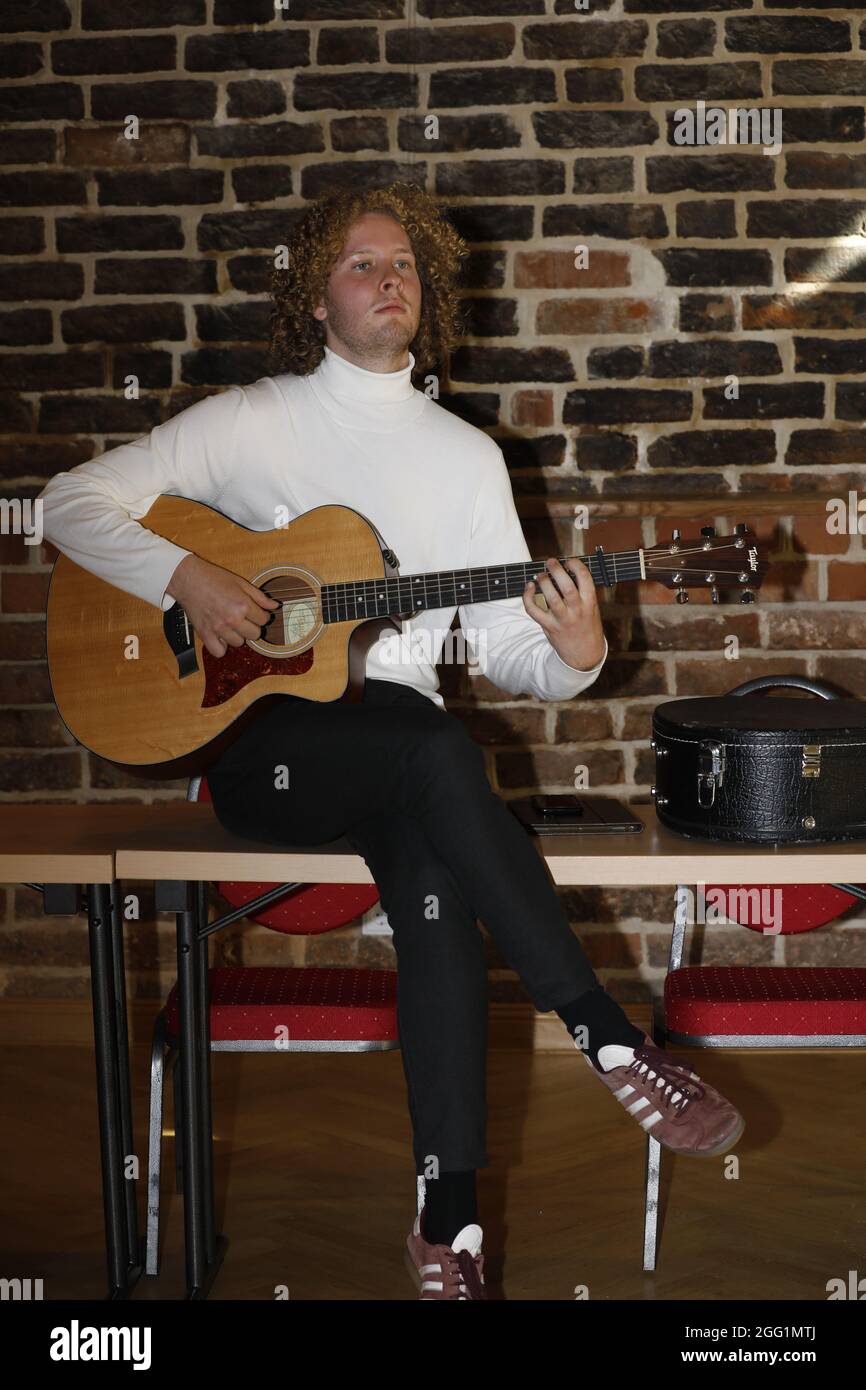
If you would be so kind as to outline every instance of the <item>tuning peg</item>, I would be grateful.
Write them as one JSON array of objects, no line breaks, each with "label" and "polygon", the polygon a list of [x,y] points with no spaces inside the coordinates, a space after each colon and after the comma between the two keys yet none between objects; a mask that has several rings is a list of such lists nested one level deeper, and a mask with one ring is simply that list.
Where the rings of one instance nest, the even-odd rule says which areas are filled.
[{"label": "tuning peg", "polygon": [[740,599],[741,603],[750,603],[755,601],[755,595],[753,591],[746,589],[741,594]]},{"label": "tuning peg", "polygon": [[679,541],[681,533],[679,528],[674,527],[672,533],[672,541]]},{"label": "tuning peg", "polygon": [[720,598],[718,588],[714,586],[710,589],[712,603],[716,604],[720,602]]},{"label": "tuning peg", "polygon": [[737,523],[733,529],[735,535],[745,535],[748,531],[748,527],[746,523]]},{"label": "tuning peg", "polygon": [[716,533],[715,531],[715,527],[711,525],[700,527],[700,534],[706,537],[714,537]]},{"label": "tuning peg", "polygon": [[688,592],[682,589],[678,589],[676,596],[676,601],[679,603],[685,603],[689,601],[689,596]]}]

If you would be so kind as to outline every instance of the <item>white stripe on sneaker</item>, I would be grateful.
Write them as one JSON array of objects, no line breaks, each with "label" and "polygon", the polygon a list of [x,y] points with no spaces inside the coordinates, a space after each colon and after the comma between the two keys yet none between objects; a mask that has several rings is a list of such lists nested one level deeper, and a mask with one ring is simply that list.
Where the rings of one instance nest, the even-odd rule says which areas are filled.
[{"label": "white stripe on sneaker", "polygon": [[661,1112],[655,1110],[654,1114],[640,1121],[641,1126],[646,1130],[648,1130],[658,1121],[662,1118]]}]

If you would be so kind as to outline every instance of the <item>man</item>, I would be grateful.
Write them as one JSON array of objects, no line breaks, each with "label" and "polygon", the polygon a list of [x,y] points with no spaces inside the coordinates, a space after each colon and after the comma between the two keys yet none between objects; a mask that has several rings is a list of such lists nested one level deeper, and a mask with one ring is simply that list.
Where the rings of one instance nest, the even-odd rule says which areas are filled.
[{"label": "man", "polygon": [[[345,834],[370,867],[394,932],[399,978],[398,1017],[417,1172],[427,1178],[424,1208],[406,1244],[422,1299],[484,1299],[482,1232],[477,1220],[475,1172],[485,1164],[487,973],[480,918],[540,1010],[558,1012],[590,1066],[647,1131],[678,1152],[709,1155],[731,1148],[744,1127],[736,1109],[686,1068],[673,1065],[601,987],[527,835],[489,786],[481,751],[441,699],[435,668],[456,607],[447,605],[379,635],[367,653],[363,703],[319,703],[288,696],[253,722],[207,771],[217,816],[235,833],[278,843],[322,843]],[[110,582],[165,608],[178,601],[214,657],[259,636],[275,604],[251,583],[145,530],[138,521],[162,492],[207,502],[252,529],[272,529],[280,507],[295,516],[326,502],[353,506],[373,522],[408,574],[530,560],[499,445],[411,386],[412,370],[441,363],[460,332],[456,275],[468,249],[429,196],[405,183],[324,199],[307,210],[274,277],[273,376],[204,399],[142,438],[54,478],[43,491],[45,533],[60,549]],[[583,563],[549,560],[521,597],[459,605],[467,642],[497,686],[543,699],[570,699],[594,682],[608,653],[593,582]],[[273,775],[281,764],[290,767],[288,790]]]}]

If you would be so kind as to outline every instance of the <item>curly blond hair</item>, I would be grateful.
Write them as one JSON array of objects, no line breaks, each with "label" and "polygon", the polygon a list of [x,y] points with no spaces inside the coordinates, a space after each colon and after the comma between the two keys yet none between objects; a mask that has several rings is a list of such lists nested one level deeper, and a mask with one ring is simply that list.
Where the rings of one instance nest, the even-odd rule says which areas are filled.
[{"label": "curly blond hair", "polygon": [[313,317],[313,309],[321,300],[352,223],[367,212],[384,212],[399,221],[411,240],[422,289],[421,315],[417,332],[409,347],[415,358],[415,371],[444,365],[448,353],[465,330],[456,285],[461,263],[469,253],[467,244],[443,215],[432,195],[402,180],[387,185],[359,190],[345,190],[316,201],[304,212],[289,243],[286,268],[273,269],[271,285],[272,299],[270,356],[273,373],[311,374],[323,359],[326,338],[323,322]]}]

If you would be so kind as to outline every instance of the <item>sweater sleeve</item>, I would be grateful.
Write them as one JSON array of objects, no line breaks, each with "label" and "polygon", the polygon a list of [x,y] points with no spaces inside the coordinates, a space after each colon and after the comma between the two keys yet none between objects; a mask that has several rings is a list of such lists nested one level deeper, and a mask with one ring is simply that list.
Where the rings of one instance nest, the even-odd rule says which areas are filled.
[{"label": "sweater sleeve", "polygon": [[[608,655],[607,638],[602,658],[595,667],[580,671],[563,661],[548,640],[546,633],[526,612],[521,596],[460,606],[459,612],[466,643],[479,668],[494,684],[512,694],[527,693],[546,700],[571,699],[595,681]],[[532,559],[516,511],[507,467],[499,448],[487,468],[473,506],[469,567],[499,565]]]},{"label": "sweater sleeve", "polygon": [[215,506],[233,468],[244,466],[239,456],[250,403],[242,387],[233,387],[197,402],[144,435],[53,477],[41,492],[43,534],[74,562],[111,584],[166,611],[175,602],[165,590],[179,562],[191,552],[151,532],[138,523],[161,494],[173,494]]}]

